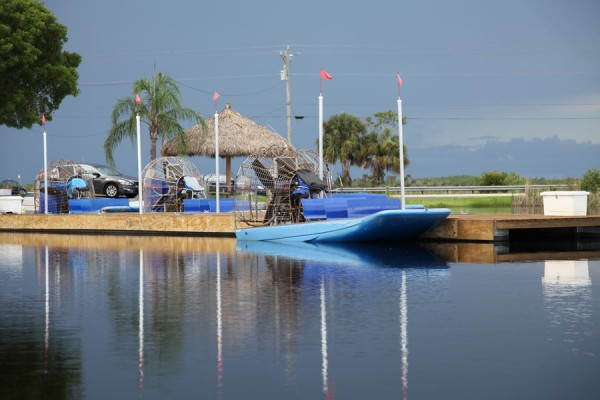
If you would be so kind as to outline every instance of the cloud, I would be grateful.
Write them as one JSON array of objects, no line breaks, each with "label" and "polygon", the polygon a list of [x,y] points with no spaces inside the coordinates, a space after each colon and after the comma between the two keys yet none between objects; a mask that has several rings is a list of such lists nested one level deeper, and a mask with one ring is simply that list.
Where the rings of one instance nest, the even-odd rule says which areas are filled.
[{"label": "cloud", "polygon": [[484,172],[494,170],[508,172],[513,172],[526,177],[545,177],[549,178],[580,177],[588,169],[600,167],[600,144],[594,144],[590,142],[580,143],[574,140],[562,140],[557,137],[535,138],[530,139],[514,138],[506,142],[495,140],[488,140],[483,147],[475,151],[466,146],[450,145],[408,150],[411,164],[407,169],[407,173],[415,177],[429,177],[455,175],[479,175]]}]

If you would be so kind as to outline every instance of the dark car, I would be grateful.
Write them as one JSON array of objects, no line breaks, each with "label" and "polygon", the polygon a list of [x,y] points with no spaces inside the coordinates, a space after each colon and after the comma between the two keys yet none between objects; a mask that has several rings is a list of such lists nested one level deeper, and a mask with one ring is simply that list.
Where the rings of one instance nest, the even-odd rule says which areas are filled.
[{"label": "dark car", "polygon": [[0,189],[10,189],[11,191],[11,195],[25,197],[27,194],[27,190],[23,187],[16,181],[12,179],[6,179],[0,182]]},{"label": "dark car", "polygon": [[138,184],[137,179],[132,177],[123,175],[118,171],[105,165],[97,164],[82,163],[77,165],[83,170],[82,177],[87,180],[92,179],[94,191],[96,195],[100,194],[112,198],[123,196],[130,198],[135,198],[138,194]]}]

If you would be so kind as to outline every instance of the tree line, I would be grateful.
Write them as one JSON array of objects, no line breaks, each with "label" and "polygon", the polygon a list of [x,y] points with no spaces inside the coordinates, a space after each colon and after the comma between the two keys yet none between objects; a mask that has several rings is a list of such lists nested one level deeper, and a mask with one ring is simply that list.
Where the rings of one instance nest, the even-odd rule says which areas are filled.
[{"label": "tree line", "polygon": [[[341,185],[347,187],[353,184],[350,172],[352,166],[371,169],[371,184],[376,185],[381,185],[385,182],[386,172],[390,171],[400,173],[399,139],[396,132],[398,125],[398,115],[396,111],[390,110],[376,113],[372,117],[368,117],[363,120],[358,117],[345,113],[332,115],[323,125],[323,157],[325,161],[332,164],[339,162],[342,168],[342,172],[339,178]],[[404,166],[410,165],[405,146],[404,145]],[[406,116],[401,123],[406,124]]]}]

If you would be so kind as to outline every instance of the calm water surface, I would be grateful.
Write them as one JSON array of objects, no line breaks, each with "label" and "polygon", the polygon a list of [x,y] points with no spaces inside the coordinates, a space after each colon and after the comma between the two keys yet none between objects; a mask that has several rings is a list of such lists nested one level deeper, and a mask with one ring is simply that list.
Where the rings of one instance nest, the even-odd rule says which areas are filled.
[{"label": "calm water surface", "polygon": [[0,234],[0,399],[458,399],[600,399],[600,259],[555,260],[548,256],[540,261],[470,264],[447,261],[417,245],[332,247],[306,245],[238,244],[232,239],[179,238]]}]

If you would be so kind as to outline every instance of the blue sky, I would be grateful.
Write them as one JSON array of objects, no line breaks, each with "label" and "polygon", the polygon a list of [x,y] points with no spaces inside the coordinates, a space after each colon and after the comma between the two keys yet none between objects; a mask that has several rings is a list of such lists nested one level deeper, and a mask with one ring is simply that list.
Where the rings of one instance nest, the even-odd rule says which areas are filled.
[{"label": "blue sky", "polygon": [[[292,113],[306,118],[292,121],[292,143],[301,148],[314,148],[318,133],[319,68],[323,67],[334,79],[324,82],[324,118],[344,111],[362,117],[397,107],[396,73],[401,72],[403,109],[410,122],[403,129],[411,164],[405,172],[415,177],[465,173],[478,175],[490,168],[538,176],[581,176],[588,168],[600,168],[600,2],[594,0],[512,0],[498,1],[464,0],[424,0],[420,1],[376,0],[359,4],[338,0],[273,1],[269,0],[212,2],[140,0],[51,0],[43,2],[69,30],[66,50],[81,53],[80,96],[67,98],[47,125],[49,161],[64,159],[104,162],[102,146],[110,125],[110,113],[117,99],[131,95],[133,81],[161,71],[180,81],[184,104],[208,117],[214,113],[212,92],[220,92],[219,109],[229,102],[235,110],[286,136],[285,86],[279,74],[283,64],[279,53],[289,44],[294,57],[291,66]],[[21,177],[23,182],[31,182],[43,165],[42,128],[38,125],[29,131],[0,127],[0,179]],[[126,173],[136,175],[136,148],[125,141],[115,152],[116,167]],[[202,173],[211,173],[215,166],[212,160],[193,158]],[[147,131],[143,130],[142,165],[148,163],[149,143]],[[518,164],[509,156],[510,142],[521,148]],[[569,156],[558,167],[555,157],[569,143]],[[481,157],[481,151],[492,148],[505,153]],[[538,143],[555,144],[555,152]],[[446,152],[449,146],[462,152]],[[524,146],[532,156],[528,163]]]}]

